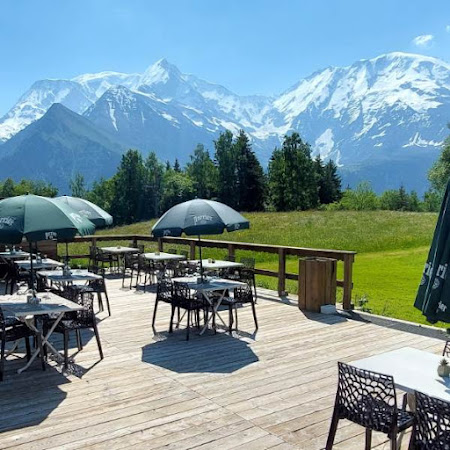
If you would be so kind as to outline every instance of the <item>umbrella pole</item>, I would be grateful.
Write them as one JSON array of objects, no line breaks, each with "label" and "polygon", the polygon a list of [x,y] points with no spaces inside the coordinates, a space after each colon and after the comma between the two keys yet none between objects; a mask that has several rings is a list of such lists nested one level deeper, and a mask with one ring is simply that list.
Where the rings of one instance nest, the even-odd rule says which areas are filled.
[{"label": "umbrella pole", "polygon": [[65,257],[66,261],[66,266],[68,266],[69,258],[68,243],[67,239],[66,242],[66,259]]},{"label": "umbrella pole", "polygon": [[198,235],[199,246],[199,250],[200,266],[200,275],[201,281],[203,284],[203,272],[202,255],[202,247],[200,243],[201,239],[200,235]]},{"label": "umbrella pole", "polygon": [[30,284],[29,289],[30,287],[33,291],[34,293],[34,279],[33,262],[32,243],[33,242],[29,242],[30,261]]}]

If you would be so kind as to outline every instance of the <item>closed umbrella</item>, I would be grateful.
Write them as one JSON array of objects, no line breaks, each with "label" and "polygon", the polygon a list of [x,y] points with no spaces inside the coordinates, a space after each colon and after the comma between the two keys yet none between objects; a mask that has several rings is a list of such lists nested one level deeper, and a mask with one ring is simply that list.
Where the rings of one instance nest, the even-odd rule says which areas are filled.
[{"label": "closed umbrella", "polygon": [[64,195],[66,196],[61,196],[54,199],[55,203],[61,203],[67,205],[77,212],[81,215],[90,220],[97,228],[101,228],[106,227],[112,225],[113,221],[113,217],[108,213],[98,206],[91,202],[87,200],[80,198]]},{"label": "closed umbrella", "polygon": [[[196,235],[200,241],[200,235],[206,235],[221,234],[226,230],[229,232],[249,228],[249,221],[235,210],[222,203],[214,201],[202,199],[195,199],[176,205],[167,211],[157,222],[152,229],[152,234],[156,237],[172,236],[177,237],[181,236],[183,233],[189,236]],[[200,270],[201,276],[203,279],[202,253],[202,249],[199,245],[200,257]]]},{"label": "closed umbrella", "polygon": [[450,260],[450,183],[449,181],[443,200],[431,246],[418,290],[414,306],[422,311],[430,323],[436,323],[437,321],[450,322],[450,282],[447,276],[448,267]]},{"label": "closed umbrella", "polygon": [[0,243],[9,244],[20,244],[25,237],[30,244],[31,274],[31,286],[33,286],[32,251],[32,243],[42,240],[52,240],[69,241],[77,234],[86,235],[92,234],[95,230],[95,225],[68,206],[63,204],[57,203],[52,199],[35,195],[28,194],[20,196],[8,198],[0,201]]}]

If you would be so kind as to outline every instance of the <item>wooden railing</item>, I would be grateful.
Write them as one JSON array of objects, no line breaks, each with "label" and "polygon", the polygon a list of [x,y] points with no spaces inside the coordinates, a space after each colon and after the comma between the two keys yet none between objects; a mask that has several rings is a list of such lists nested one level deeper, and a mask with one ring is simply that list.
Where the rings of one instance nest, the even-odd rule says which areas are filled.
[{"label": "wooden railing", "polygon": [[[81,237],[76,237],[73,242],[87,242],[96,247],[97,242],[112,241],[126,241],[133,242],[136,246],[140,241],[149,242],[157,242],[159,250],[163,251],[165,243],[176,245],[184,245],[189,246],[190,259],[196,259],[196,249],[201,246],[203,248],[213,248],[226,249],[229,257],[235,257],[235,250],[241,250],[274,254],[278,254],[278,271],[274,271],[258,268],[255,269],[256,274],[265,276],[278,278],[278,295],[284,295],[286,291],[286,280],[298,280],[298,274],[290,273],[286,272],[286,256],[307,257],[317,257],[332,258],[343,262],[343,280],[337,280],[337,286],[343,287],[343,309],[351,309],[351,295],[353,286],[352,275],[353,264],[356,252],[350,251],[307,248],[228,241],[216,240],[199,240],[191,238],[164,237],[159,239],[151,236],[143,235],[127,235],[101,235]],[[71,258],[85,258],[90,255],[71,255]]]}]

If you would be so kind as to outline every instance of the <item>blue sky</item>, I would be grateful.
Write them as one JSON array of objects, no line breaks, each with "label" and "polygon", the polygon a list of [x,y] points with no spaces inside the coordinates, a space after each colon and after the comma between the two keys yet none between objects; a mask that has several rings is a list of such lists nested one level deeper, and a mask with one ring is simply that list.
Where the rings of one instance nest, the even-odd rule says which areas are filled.
[{"label": "blue sky", "polygon": [[160,0],[78,0],[74,1],[40,0],[0,0],[0,115],[6,112],[34,80],[45,78],[70,78],[81,73],[111,70],[126,72],[140,72],[161,57],[165,57],[183,71],[223,85],[240,94],[277,94],[311,73],[329,65],[347,65],[359,59],[368,58],[392,51],[423,53],[450,61],[450,0],[382,0],[372,1],[350,0]]}]

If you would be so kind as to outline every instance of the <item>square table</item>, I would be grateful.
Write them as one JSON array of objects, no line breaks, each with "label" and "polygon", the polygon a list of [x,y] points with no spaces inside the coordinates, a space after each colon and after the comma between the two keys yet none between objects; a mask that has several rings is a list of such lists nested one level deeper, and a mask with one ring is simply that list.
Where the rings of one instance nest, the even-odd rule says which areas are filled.
[{"label": "square table", "polygon": [[385,353],[358,360],[350,363],[354,367],[393,376],[396,387],[409,394],[414,394],[414,391],[419,391],[430,396],[438,398],[446,401],[450,401],[450,377],[441,377],[437,375],[437,368],[443,357],[432,353],[408,347],[403,348]]},{"label": "square table", "polygon": [[137,248],[119,246],[115,246],[113,247],[99,247],[99,248],[102,252],[110,254],[119,255],[132,254],[139,253],[139,249]]},{"label": "square table", "polygon": [[[187,284],[190,289],[202,294],[212,308],[212,315],[209,316],[200,334],[201,335],[205,332],[211,319],[217,315],[225,326],[227,326],[223,320],[217,312],[227,292],[232,289],[246,286],[245,283],[238,281],[219,278],[211,278],[206,282],[198,283],[197,277],[177,277],[171,279],[175,283],[182,283]],[[210,292],[220,292],[220,297],[215,299],[210,296]]]},{"label": "square table", "polygon": [[20,250],[17,250],[15,251],[8,251],[0,252],[0,259],[9,260],[24,259],[29,258],[30,254],[31,253]]},{"label": "square table", "polygon": [[[56,327],[63,317],[65,313],[83,310],[83,306],[52,293],[39,294],[41,301],[39,304],[29,304],[26,300],[26,295],[15,294],[0,297],[0,306],[8,315],[13,316],[25,323],[34,333],[41,335],[42,341],[42,346],[47,346],[48,350],[54,355],[58,362],[62,362],[62,358],[58,351],[49,343],[49,339]],[[52,326],[45,336],[37,327],[34,320],[35,316],[48,314],[57,316]],[[19,374],[28,369],[41,350],[37,348],[26,365],[18,370]]]},{"label": "square table", "polygon": [[[233,268],[240,268],[244,266],[242,263],[224,260],[214,260],[210,262],[209,259],[202,259],[202,265],[203,269],[212,271]],[[200,265],[200,260],[192,260],[188,261],[188,265]]]},{"label": "square table", "polygon": [[146,259],[158,262],[164,262],[178,260],[183,260],[187,258],[183,255],[160,252],[158,254],[155,252],[151,252],[149,253],[144,253],[142,256]]},{"label": "square table", "polygon": [[[39,262],[37,259],[33,259],[33,270],[51,269],[57,267],[63,267],[64,263],[48,258],[43,258]],[[14,263],[19,267],[24,270],[31,270],[31,262],[29,258],[25,260],[15,260]]]},{"label": "square table", "polygon": [[75,281],[89,281],[102,279],[102,276],[88,271],[89,270],[75,269],[71,269],[69,273],[64,274],[62,270],[41,270],[37,272],[38,275],[48,279],[53,282],[60,283],[71,283]]}]

